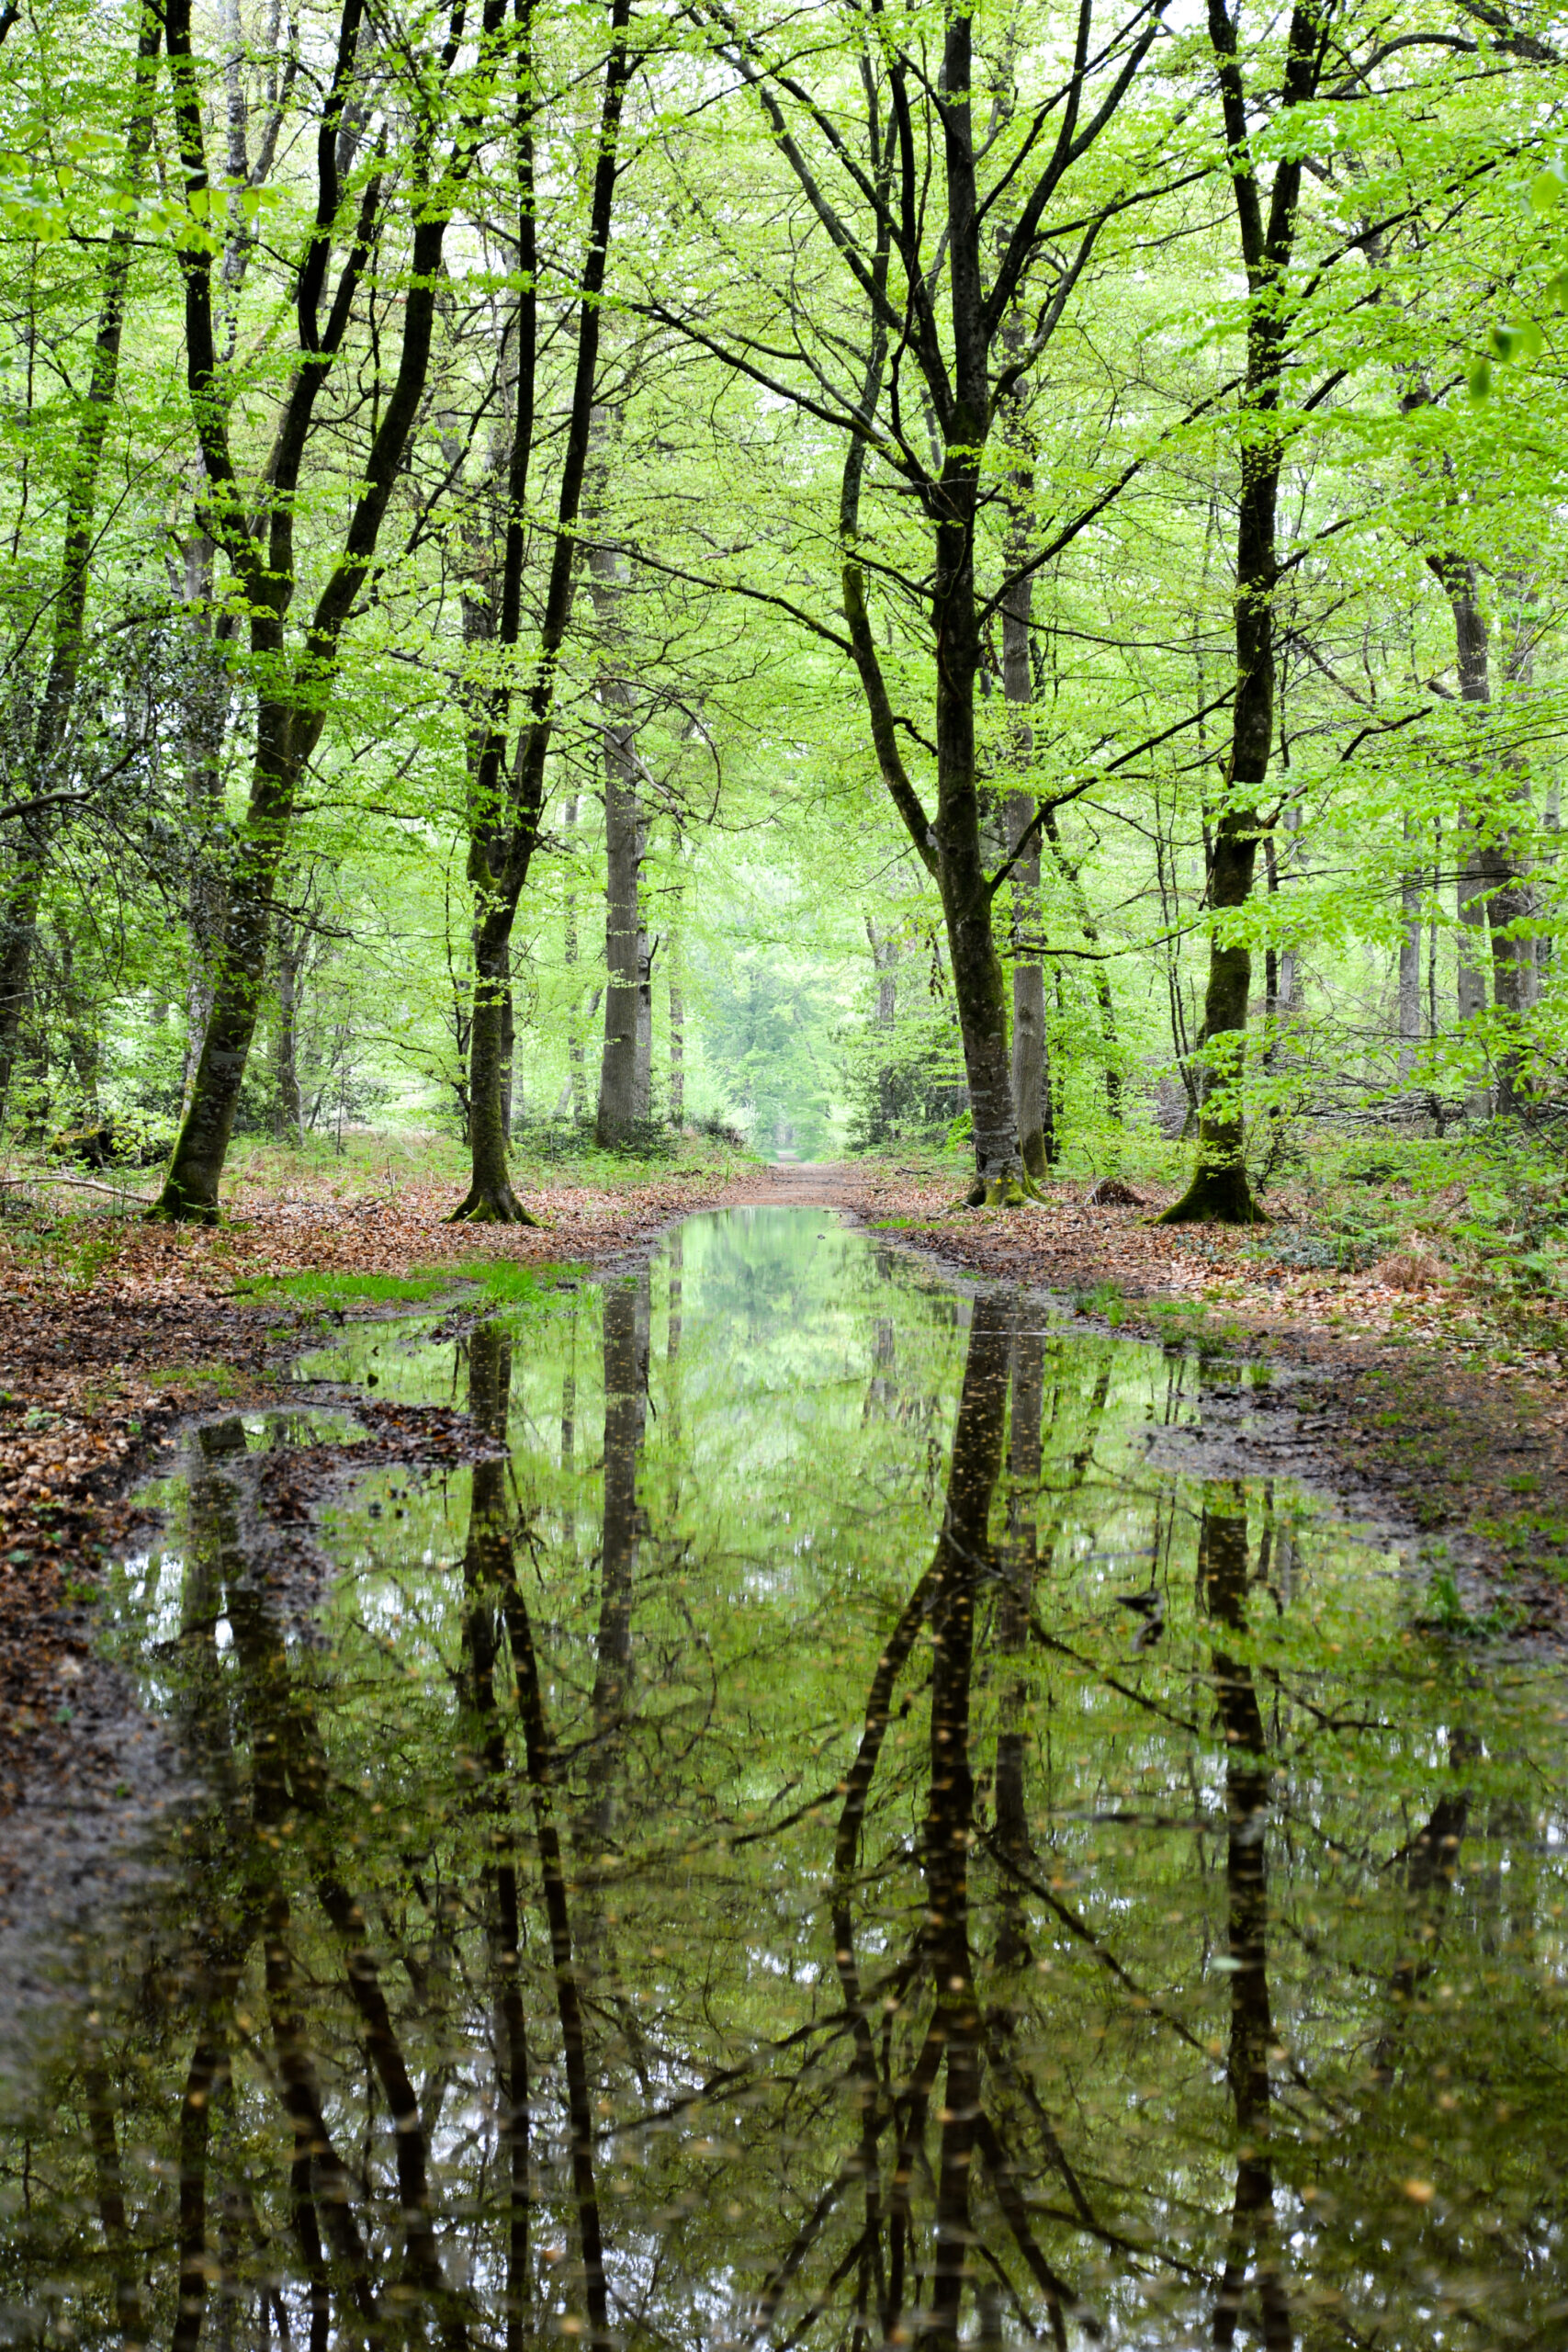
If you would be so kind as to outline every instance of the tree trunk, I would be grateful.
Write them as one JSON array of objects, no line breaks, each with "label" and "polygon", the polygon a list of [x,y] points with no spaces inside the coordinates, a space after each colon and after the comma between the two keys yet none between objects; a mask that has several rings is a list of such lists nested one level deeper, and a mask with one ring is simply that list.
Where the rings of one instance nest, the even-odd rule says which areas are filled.
[{"label": "tree trunk", "polygon": [[[605,1396],[604,1526],[601,1573],[601,1598],[592,1707],[596,1736],[602,1740],[625,1711],[630,1683],[632,1604],[643,1521],[637,1497],[637,1476],[645,1432],[649,1341],[649,1278],[646,1264],[635,1280],[616,1282],[606,1288],[604,1304],[603,1360]],[[602,1834],[610,1827],[603,1814],[595,1818]]]},{"label": "tree trunk", "polygon": [[[1398,1077],[1400,1084],[1407,1086],[1414,1073],[1416,1047],[1422,1036],[1420,953],[1422,933],[1421,916],[1424,885],[1422,869],[1408,865],[1401,877],[1402,928],[1398,963],[1398,1024],[1399,1037]],[[1417,826],[1407,811],[1404,820],[1404,837],[1407,853],[1416,837]]]},{"label": "tree trunk", "polygon": [[934,827],[938,885],[942,895],[970,1103],[976,1179],[967,1197],[970,1205],[998,1204],[1020,1195],[1025,1174],[1013,1104],[1007,999],[993,930],[993,899],[984,857],[976,749],[974,701],[981,658],[973,565],[977,461],[969,436],[953,433],[942,485],[932,617],[938,654],[936,728],[939,808]]},{"label": "tree trunk", "polygon": [[[625,584],[625,560],[615,548],[596,544],[588,551],[588,582],[601,637],[597,694],[603,715],[606,848],[606,966],[605,1022],[595,1135],[601,1148],[620,1148],[649,1116],[651,1049],[650,978],[641,888],[648,829],[637,773],[635,695],[625,673],[625,629],[620,609]],[[594,411],[593,431],[601,445],[600,488],[618,435],[619,415],[600,407]]]},{"label": "tree trunk", "polygon": [[[28,794],[41,796],[58,787],[57,769],[74,707],[84,650],[84,634],[94,548],[94,513],[104,446],[116,394],[130,268],[135,246],[135,207],[122,215],[108,242],[90,376],[66,492],[61,565],[54,594],[50,666],[41,695],[27,771]],[[39,809],[24,817],[17,867],[0,906],[0,1122],[4,1119],[11,1085],[44,884],[59,812]],[[121,183],[131,191],[138,189],[152,142],[153,97],[162,30],[160,12],[149,6],[142,9],[135,62],[133,109],[126,135]]]},{"label": "tree trunk", "polygon": [[509,1178],[504,1089],[510,993],[511,910],[492,908],[475,930],[475,980],[470,1042],[469,1076],[471,1186],[451,1221],[537,1225],[516,1197]]},{"label": "tree trunk", "polygon": [[[498,687],[491,710],[470,834],[469,872],[480,914],[475,933],[497,970],[540,837],[558,669],[574,599],[581,505],[593,423],[604,285],[618,175],[618,136],[630,62],[630,0],[612,0],[584,265],[577,316],[577,344],[545,599],[526,710],[513,759],[507,760],[510,687]],[[508,481],[498,644],[511,650],[521,643],[525,495],[533,437],[536,333],[534,162],[525,41],[513,54],[519,95],[517,153],[517,252],[524,283],[517,311],[519,373]],[[468,1200],[456,1215],[494,1215],[512,1189],[504,1182],[504,1142],[500,1107],[500,1050],[479,1057],[479,1002],[496,986],[476,954],[476,1069],[497,1091],[493,1108],[474,1103],[474,1182]],[[491,1137],[500,1138],[500,1170],[491,1159]]]},{"label": "tree trunk", "polygon": [[644,961],[641,950],[640,881],[645,830],[629,755],[630,729],[608,724],[605,730],[606,904],[606,961],[608,978],[604,1000],[604,1031],[595,1135],[602,1148],[615,1149],[626,1142],[638,1120],[647,1116],[646,1091],[639,1105],[638,1026]]},{"label": "tree trunk", "polygon": [[210,1014],[186,1108],[155,1213],[209,1223],[217,1222],[219,1184],[228,1150],[264,989],[271,929],[271,908],[302,762],[294,749],[296,714],[288,706],[267,698],[258,709],[256,758],[247,822],[231,868],[227,943],[216,978]]},{"label": "tree trunk", "polygon": [[897,1072],[893,1057],[896,1027],[898,954],[897,933],[879,934],[874,919],[866,917],[865,927],[877,984],[877,1001],[874,1019],[881,1058],[876,1072],[876,1108],[874,1141],[887,1142],[895,1137],[898,1114]]},{"label": "tree trunk", "polygon": [[1099,954],[1100,935],[1081,878],[1081,865],[1067,857],[1054,811],[1047,808],[1043,825],[1058,869],[1072,897],[1080,934],[1094,959],[1091,968],[1105,1055],[1104,1078],[1108,1115],[1115,1125],[1122,1124],[1122,1080],[1113,993],[1108,969]]},{"label": "tree trunk", "polygon": [[[1042,1178],[1056,1155],[1049,1088],[1043,963],[1041,958],[1043,914],[1040,892],[1041,854],[1033,796],[1027,788],[1008,795],[1005,811],[1005,851],[1011,859],[1012,1029],[1010,1075],[1020,1153],[1027,1173]],[[1033,574],[1025,572],[1012,582],[1002,600],[1002,684],[1008,707],[1010,763],[1021,777],[1032,774],[1034,750],[1030,645]],[[1015,516],[1007,559],[1015,568],[1026,560],[1033,478],[1021,462],[1013,471]]]},{"label": "tree trunk", "polygon": [[[1215,2346],[1230,2346],[1235,2340],[1249,2265],[1256,2278],[1265,2352],[1290,2352],[1294,2331],[1280,2270],[1274,2220],[1269,2055],[1275,2041],[1268,1979],[1269,1906],[1265,1826],[1273,1791],[1262,1716],[1251,1670],[1215,1644],[1211,1653],[1213,1687],[1225,1744],[1227,1917],[1231,2015],[1227,2070],[1235,2122],[1237,2155],[1229,2242],[1213,2323]],[[1200,1597],[1216,1626],[1245,1634],[1248,1575],[1247,1522],[1240,1490],[1212,1483],[1198,1534]]]},{"label": "tree trunk", "polygon": [[684,1005],[682,943],[677,921],[671,928],[666,949],[667,983],[669,997],[669,1116],[671,1125],[678,1136],[684,1130]]},{"label": "tree trunk", "polygon": [[[1251,949],[1224,921],[1251,896],[1259,836],[1268,829],[1258,806],[1270,766],[1275,720],[1274,601],[1280,574],[1275,544],[1282,448],[1278,418],[1287,336],[1286,277],[1293,251],[1302,164],[1287,149],[1275,165],[1266,207],[1252,155],[1260,108],[1249,103],[1238,58],[1236,28],[1223,0],[1208,0],[1208,29],[1215,62],[1248,300],[1234,610],[1235,684],[1225,796],[1213,826],[1208,899],[1213,918],[1201,1042],[1204,1059],[1197,1161],[1189,1189],[1160,1221],[1262,1222],[1251,1193],[1244,1159],[1243,1082],[1251,978]],[[1278,122],[1314,97],[1326,52],[1316,0],[1294,0],[1274,118]]]},{"label": "tree trunk", "polygon": [[[339,230],[345,109],[364,65],[362,0],[344,0],[331,81],[321,91],[316,221],[296,283],[297,354],[254,505],[241,488],[231,440],[209,244],[181,245],[186,387],[210,493],[207,517],[243,594],[261,687],[249,802],[231,873],[229,937],[190,1098],[153,1216],[216,1222],[219,1185],[256,1023],[266,959],[272,892],[292,824],[299,781],[324,728],[349,620],[371,575],[380,530],[403,467],[429,372],[437,290],[449,210],[470,161],[460,128],[447,153],[435,153],[456,44],[411,89],[418,164],[408,184],[410,240],[396,370],[389,388],[376,364],[365,390],[376,418],[336,555],[292,657],[288,638],[288,609],[297,586],[296,511],[319,399],[339,356],[366,266],[383,241],[382,176],[367,181],[341,254],[331,310],[323,322],[321,304]],[[192,40],[190,0],[166,0],[162,13],[169,54],[181,187],[193,212],[205,215],[214,196]],[[501,0],[486,0],[483,41],[487,55],[504,21]]]},{"label": "tree trunk", "polygon": [[298,1070],[297,1043],[300,976],[309,937],[303,927],[286,924],[279,926],[277,962],[277,1012],[274,1060],[274,1129],[276,1139],[303,1148],[304,1118]]},{"label": "tree trunk", "polygon": [[187,1109],[211,1007],[227,922],[225,880],[217,836],[223,808],[221,761],[231,683],[221,647],[233,632],[233,616],[225,612],[214,625],[212,604],[214,541],[198,529],[185,548],[185,590],[187,613],[189,677],[183,701],[182,751],[191,842],[187,907],[190,960],[186,994],[186,1032],[182,1078],[182,1114]]}]

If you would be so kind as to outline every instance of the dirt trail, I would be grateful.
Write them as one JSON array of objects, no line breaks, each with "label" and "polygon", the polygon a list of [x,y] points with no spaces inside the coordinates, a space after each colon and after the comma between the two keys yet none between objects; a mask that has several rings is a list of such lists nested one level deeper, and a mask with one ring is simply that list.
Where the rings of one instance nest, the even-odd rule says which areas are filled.
[{"label": "dirt trail", "polygon": [[864,1214],[870,1206],[871,1178],[866,1170],[844,1162],[781,1162],[750,1169],[718,1193],[711,1205],[722,1208],[748,1206],[835,1207]]}]

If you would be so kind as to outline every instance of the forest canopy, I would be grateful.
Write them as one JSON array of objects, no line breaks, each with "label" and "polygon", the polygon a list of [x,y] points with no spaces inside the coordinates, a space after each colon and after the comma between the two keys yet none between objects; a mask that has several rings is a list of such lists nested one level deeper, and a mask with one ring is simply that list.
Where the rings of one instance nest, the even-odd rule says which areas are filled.
[{"label": "forest canopy", "polygon": [[0,1119],[19,1150],[88,1147],[161,1166],[164,1215],[210,1219],[233,1137],[403,1124],[460,1137],[472,1169],[460,1216],[520,1218],[508,1155],[527,1136],[647,1150],[700,1120],[800,1157],[920,1139],[965,1143],[976,1204],[1021,1199],[1061,1155],[1100,1167],[1156,1132],[1180,1148],[1185,1192],[1170,1214],[1248,1221],[1301,1121],[1550,1121],[1563,1102],[1568,1033],[1559,932],[1568,34],[1551,11],[1504,0],[911,5],[378,0],[54,0],[0,14]]}]

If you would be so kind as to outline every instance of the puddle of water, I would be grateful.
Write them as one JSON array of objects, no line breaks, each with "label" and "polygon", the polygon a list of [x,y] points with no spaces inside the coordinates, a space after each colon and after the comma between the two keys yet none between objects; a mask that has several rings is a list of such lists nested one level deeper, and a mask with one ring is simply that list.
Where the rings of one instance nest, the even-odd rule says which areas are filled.
[{"label": "puddle of water", "polygon": [[[1564,1686],[1555,1674],[1461,1652],[1419,1631],[1420,1588],[1399,1559],[1284,1485],[1203,1474],[1204,1368],[1139,1345],[1066,1331],[1002,1295],[967,1299],[819,1212],[770,1209],[694,1218],[641,1275],[447,1340],[432,1327],[373,1336],[382,1394],[470,1408],[508,1451],[468,1470],[377,1468],[319,1505],[314,1532],[265,1526],[250,1429],[231,1421],[186,1459],[165,1542],[120,1572],[109,1638],[184,1745],[203,1791],[169,1824],[142,1909],[87,1937],[30,2095],[10,2118],[0,2172],[0,2299],[10,2332],[72,2341],[501,2344],[918,2346],[1553,2346],[1568,2343]],[[334,1565],[302,1630],[288,1563],[314,1541]],[[1248,1374],[1215,1372],[1232,1435]]]}]

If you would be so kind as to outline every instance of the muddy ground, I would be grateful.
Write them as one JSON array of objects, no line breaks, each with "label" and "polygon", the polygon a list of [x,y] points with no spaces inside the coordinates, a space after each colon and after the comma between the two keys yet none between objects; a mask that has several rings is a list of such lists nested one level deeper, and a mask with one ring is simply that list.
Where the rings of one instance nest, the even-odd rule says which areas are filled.
[{"label": "muddy ground", "polygon": [[[956,1212],[952,1178],[877,1164],[682,1172],[603,1194],[568,1186],[539,1199],[539,1230],[453,1234],[446,1198],[415,1191],[336,1202],[257,1204],[215,1236],[72,1219],[58,1245],[0,1232],[0,1912],[28,1867],[18,1813],[81,1815],[85,1852],[146,1791],[152,1761],[146,1727],[129,1723],[118,1684],[94,1655],[94,1607],[102,1564],[132,1530],[128,1494],[192,1414],[269,1398],[321,1313],[249,1295],[259,1276],[307,1270],[393,1273],[488,1253],[536,1266],[599,1264],[647,1246],[684,1214],[711,1205],[791,1204],[838,1209],[958,1273],[1022,1283],[1127,1334],[1270,1362],[1283,1407],[1276,1466],[1326,1487],[1408,1540],[1419,1536],[1452,1566],[1460,1604],[1482,1631],[1550,1646],[1568,1637],[1568,1383],[1549,1350],[1487,1347],[1483,1303],[1435,1295],[1412,1277],[1259,1274],[1233,1235],[1151,1227],[1155,1201],[1097,1208],[1073,1185],[1022,1211]],[[434,1435],[413,1418],[376,1436],[412,1461],[464,1443],[459,1429]]]}]

